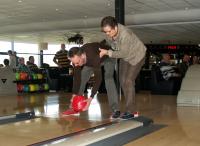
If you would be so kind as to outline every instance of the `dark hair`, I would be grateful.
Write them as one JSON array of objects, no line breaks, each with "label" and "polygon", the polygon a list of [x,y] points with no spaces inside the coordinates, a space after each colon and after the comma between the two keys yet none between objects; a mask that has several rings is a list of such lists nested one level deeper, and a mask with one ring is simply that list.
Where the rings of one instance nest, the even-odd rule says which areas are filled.
[{"label": "dark hair", "polygon": [[69,50],[68,54],[68,57],[71,58],[75,56],[75,55],[80,56],[84,53],[84,50],[80,47],[73,47]]},{"label": "dark hair", "polygon": [[8,59],[4,59],[4,65],[7,66],[9,65],[9,60]]},{"label": "dark hair", "polygon": [[12,51],[10,50],[8,50],[8,54],[12,54]]},{"label": "dark hair", "polygon": [[111,28],[115,28],[114,27],[118,25],[116,24],[118,24],[116,19],[114,17],[110,16],[107,16],[103,18],[101,22],[101,28],[105,27],[106,26],[110,26]]},{"label": "dark hair", "polygon": [[29,62],[31,58],[35,58],[33,56],[29,56]]}]

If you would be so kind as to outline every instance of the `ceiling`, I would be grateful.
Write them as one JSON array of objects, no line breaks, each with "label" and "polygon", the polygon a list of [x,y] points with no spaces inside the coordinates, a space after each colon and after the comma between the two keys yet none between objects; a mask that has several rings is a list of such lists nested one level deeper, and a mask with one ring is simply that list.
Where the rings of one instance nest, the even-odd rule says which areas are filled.
[{"label": "ceiling", "polygon": [[[78,33],[84,36],[85,42],[92,41],[99,41],[104,37],[100,30],[100,22],[103,17],[109,15],[114,16],[115,8],[115,0],[0,0],[0,40],[18,41],[38,43],[38,42],[61,43],[66,43],[68,38]],[[166,44],[170,43],[175,44],[200,44],[200,0],[125,0],[125,24],[133,30],[141,39],[145,43],[157,43]]]}]

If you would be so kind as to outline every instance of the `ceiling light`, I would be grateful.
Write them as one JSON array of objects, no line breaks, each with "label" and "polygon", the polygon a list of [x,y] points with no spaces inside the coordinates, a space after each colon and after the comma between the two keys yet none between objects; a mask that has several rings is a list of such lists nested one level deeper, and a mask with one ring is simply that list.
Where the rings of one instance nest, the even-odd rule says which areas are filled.
[{"label": "ceiling light", "polygon": [[56,11],[58,11],[60,10],[56,8]]},{"label": "ceiling light", "polygon": [[112,1],[108,0],[107,5],[109,8],[111,6],[111,2]]},{"label": "ceiling light", "polygon": [[185,10],[188,10],[190,8],[186,7],[185,6]]},{"label": "ceiling light", "polygon": [[18,0],[19,3],[23,2],[21,1],[23,0]]},{"label": "ceiling light", "polygon": [[25,38],[30,37],[25,35],[24,35],[15,36],[18,38]]}]

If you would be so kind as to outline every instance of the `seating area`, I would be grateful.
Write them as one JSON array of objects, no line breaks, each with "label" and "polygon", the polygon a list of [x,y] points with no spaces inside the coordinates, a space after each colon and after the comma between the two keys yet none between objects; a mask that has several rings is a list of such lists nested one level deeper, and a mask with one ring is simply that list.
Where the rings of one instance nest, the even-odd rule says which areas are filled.
[{"label": "seating area", "polygon": [[179,81],[176,79],[164,80],[161,73],[160,68],[158,65],[153,65],[151,71],[151,79],[150,83],[151,87],[150,86],[151,90],[150,88],[152,94],[169,95],[176,95],[178,93],[180,80]]},{"label": "seating area", "polygon": [[64,90],[71,91],[72,89],[73,79],[73,75],[69,75],[69,69],[61,69],[57,67],[50,67],[46,69],[48,83],[49,85],[49,89],[52,90],[57,90],[55,91],[63,89]]}]

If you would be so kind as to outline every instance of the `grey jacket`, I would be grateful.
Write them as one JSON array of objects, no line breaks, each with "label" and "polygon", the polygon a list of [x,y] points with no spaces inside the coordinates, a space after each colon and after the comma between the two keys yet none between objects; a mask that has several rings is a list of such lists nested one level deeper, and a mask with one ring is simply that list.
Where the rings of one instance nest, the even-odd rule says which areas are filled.
[{"label": "grey jacket", "polygon": [[132,65],[135,65],[141,61],[145,56],[146,52],[146,48],[145,46],[135,34],[131,30],[120,24],[118,24],[118,32],[117,36],[115,40],[111,40],[107,41],[112,44],[109,44],[112,46],[113,50],[109,50],[108,53],[109,56],[113,58],[121,58],[128,62]]}]

